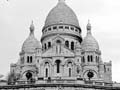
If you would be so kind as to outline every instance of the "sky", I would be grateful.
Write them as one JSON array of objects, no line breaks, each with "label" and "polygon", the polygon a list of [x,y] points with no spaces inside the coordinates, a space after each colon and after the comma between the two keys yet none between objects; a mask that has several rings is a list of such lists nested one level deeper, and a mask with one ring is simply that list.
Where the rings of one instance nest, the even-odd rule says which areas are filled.
[{"label": "sky", "polygon": [[[5,77],[9,72],[11,63],[15,63],[18,61],[19,57],[19,52],[21,51],[22,45],[26,38],[28,37],[29,33],[29,28],[32,20],[33,20],[35,27],[35,35],[38,40],[40,40],[42,33],[42,28],[43,28],[46,17],[50,10],[57,4],[58,0],[7,0],[0,0],[0,74],[3,74]],[[103,61],[106,62],[112,61],[112,77],[113,81],[115,81],[120,82],[120,55],[120,0],[66,0],[67,5],[73,9],[73,10],[76,14],[78,18],[80,26],[82,30],[82,37],[84,38],[86,35],[86,27],[88,20],[89,19],[92,26],[92,33],[94,37],[95,37],[99,44],[100,49],[102,53],[102,57],[101,55]]]}]

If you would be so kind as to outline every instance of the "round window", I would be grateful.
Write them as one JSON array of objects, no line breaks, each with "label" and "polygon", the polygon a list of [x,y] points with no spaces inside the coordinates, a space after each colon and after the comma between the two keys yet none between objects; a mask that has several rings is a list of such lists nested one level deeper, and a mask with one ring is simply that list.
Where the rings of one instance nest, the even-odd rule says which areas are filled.
[{"label": "round window", "polygon": [[90,70],[87,74],[88,78],[90,79],[94,77],[94,73],[91,71]]},{"label": "round window", "polygon": [[27,72],[26,75],[27,80],[31,79],[32,77],[32,73],[31,72]]},{"label": "round window", "polygon": [[58,40],[55,42],[60,44],[61,42],[62,41]]}]

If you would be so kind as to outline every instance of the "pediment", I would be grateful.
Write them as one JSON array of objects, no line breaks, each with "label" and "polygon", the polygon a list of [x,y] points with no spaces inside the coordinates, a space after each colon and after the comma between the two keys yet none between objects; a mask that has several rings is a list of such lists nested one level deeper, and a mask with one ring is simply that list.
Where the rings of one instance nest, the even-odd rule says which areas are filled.
[{"label": "pediment", "polygon": [[62,38],[58,33],[53,39],[54,40],[61,39],[59,40],[64,40],[63,36]]},{"label": "pediment", "polygon": [[42,57],[48,57],[57,56],[70,57],[74,57],[74,55],[75,55],[73,51],[70,50],[64,46],[60,44],[59,45],[55,45],[51,47],[51,48],[44,52],[43,51]]},{"label": "pediment", "polygon": [[52,39],[52,41],[56,43],[57,43],[58,39],[61,43],[62,45],[64,42],[65,41],[63,37],[62,38],[59,34]]}]

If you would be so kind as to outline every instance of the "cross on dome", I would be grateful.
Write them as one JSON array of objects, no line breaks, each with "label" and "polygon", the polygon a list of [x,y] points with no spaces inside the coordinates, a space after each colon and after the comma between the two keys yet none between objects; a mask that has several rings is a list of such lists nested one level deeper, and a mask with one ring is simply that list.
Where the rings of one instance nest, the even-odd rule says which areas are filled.
[{"label": "cross on dome", "polygon": [[91,34],[91,27],[90,20],[88,20],[87,29],[87,34]]},{"label": "cross on dome", "polygon": [[59,2],[65,2],[65,0],[59,0]]},{"label": "cross on dome", "polygon": [[34,33],[34,29],[35,29],[33,22],[33,19],[30,26],[30,33]]},{"label": "cross on dome", "polygon": [[90,19],[89,21],[88,19],[87,30],[91,30],[91,28]]}]

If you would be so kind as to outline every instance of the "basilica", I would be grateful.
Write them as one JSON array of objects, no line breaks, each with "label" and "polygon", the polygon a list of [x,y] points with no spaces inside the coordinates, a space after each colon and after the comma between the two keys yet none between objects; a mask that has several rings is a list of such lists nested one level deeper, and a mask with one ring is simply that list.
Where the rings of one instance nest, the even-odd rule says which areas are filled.
[{"label": "basilica", "polygon": [[41,31],[42,31],[42,35],[40,41],[36,39],[35,34],[34,36],[35,31],[35,27],[33,21],[31,24],[29,30],[29,35],[27,39],[24,42],[22,46],[21,50],[19,54],[19,60],[15,63],[10,65],[10,73],[11,77],[9,79],[12,83],[14,80],[18,84],[23,81],[23,82],[28,81],[34,83],[44,83],[44,84],[49,82],[58,83],[63,83],[61,84],[68,83],[78,83],[78,82],[83,84],[87,82],[88,81],[92,83],[93,81],[94,83],[98,82],[98,84],[102,83],[112,83],[112,65],[111,61],[109,62],[104,62],[101,57],[102,54],[97,41],[92,34],[92,26],[90,22],[86,23],[86,30],[87,32],[85,37],[83,38],[81,34],[82,30],[79,24],[79,22],[76,15],[72,9],[66,4],[65,0],[58,0],[58,2],[56,6],[49,12],[46,18],[44,26]]}]

